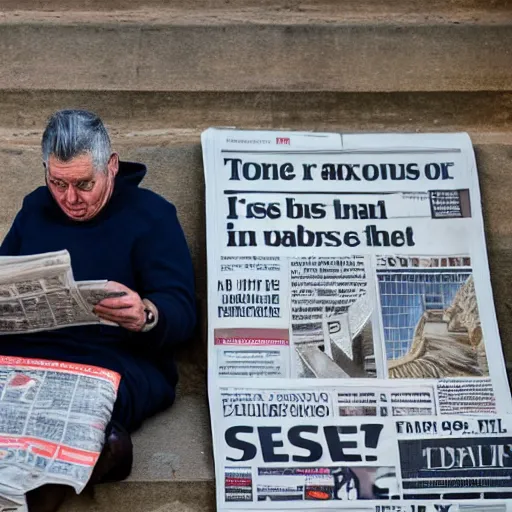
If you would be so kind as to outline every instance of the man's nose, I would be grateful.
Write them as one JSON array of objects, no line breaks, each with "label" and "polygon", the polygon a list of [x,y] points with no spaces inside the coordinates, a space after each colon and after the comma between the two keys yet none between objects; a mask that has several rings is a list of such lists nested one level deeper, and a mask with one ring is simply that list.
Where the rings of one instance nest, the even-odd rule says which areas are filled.
[{"label": "man's nose", "polygon": [[66,193],[66,201],[70,204],[75,204],[78,200],[78,196],[76,192],[74,187],[72,185],[68,185],[68,187]]}]

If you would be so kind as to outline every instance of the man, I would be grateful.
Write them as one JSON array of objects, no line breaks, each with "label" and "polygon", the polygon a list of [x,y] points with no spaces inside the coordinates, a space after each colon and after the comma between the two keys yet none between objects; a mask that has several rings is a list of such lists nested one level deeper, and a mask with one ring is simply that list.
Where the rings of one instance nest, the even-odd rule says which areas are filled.
[{"label": "man", "polygon": [[27,196],[0,248],[0,255],[27,255],[67,249],[70,254],[75,280],[108,279],[108,289],[125,292],[125,296],[105,299],[95,307],[96,314],[103,319],[116,323],[117,327],[105,325],[80,326],[38,333],[0,337],[0,354],[90,364],[118,372],[122,377],[105,448],[107,462],[95,479],[108,480],[127,477],[131,467],[131,445],[128,434],[140,426],[144,419],[170,406],[174,402],[177,374],[172,358],[172,349],[192,336],[196,320],[193,268],[188,248],[173,205],[155,193],[138,187],[147,171],[145,165],[119,161],[118,155],[112,151],[108,134],[100,118],[87,111],[68,110],[57,112],[50,118],[42,139],[42,151],[46,183]]}]

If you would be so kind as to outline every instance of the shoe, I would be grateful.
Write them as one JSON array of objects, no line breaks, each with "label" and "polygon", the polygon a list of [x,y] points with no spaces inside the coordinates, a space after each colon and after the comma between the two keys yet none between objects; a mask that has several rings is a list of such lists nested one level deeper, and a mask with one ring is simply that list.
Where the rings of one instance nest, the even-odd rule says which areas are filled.
[{"label": "shoe", "polygon": [[126,479],[131,473],[133,462],[133,446],[130,434],[120,425],[115,422],[111,422],[107,428],[105,444],[91,476],[89,484],[93,485],[101,483],[114,482],[120,481]]},{"label": "shoe", "polygon": [[71,489],[69,486],[58,484],[47,484],[26,493],[26,498],[29,512],[56,512],[61,506]]}]

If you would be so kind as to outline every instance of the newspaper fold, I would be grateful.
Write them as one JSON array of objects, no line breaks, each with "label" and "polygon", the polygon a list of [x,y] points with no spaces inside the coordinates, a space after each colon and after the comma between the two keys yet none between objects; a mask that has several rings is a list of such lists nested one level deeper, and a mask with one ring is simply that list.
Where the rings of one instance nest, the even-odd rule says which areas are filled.
[{"label": "newspaper fold", "polygon": [[0,356],[0,510],[23,510],[26,492],[48,483],[69,485],[79,492],[85,487],[102,450],[106,427],[110,420],[121,376],[109,370],[92,366],[54,361]]},{"label": "newspaper fold", "polygon": [[80,325],[106,323],[93,313],[93,307],[104,298],[121,296],[125,293],[106,290],[107,280],[76,282],[73,277],[70,256],[67,250],[57,252],[25,256],[8,257],[0,257],[0,334],[27,333]]}]

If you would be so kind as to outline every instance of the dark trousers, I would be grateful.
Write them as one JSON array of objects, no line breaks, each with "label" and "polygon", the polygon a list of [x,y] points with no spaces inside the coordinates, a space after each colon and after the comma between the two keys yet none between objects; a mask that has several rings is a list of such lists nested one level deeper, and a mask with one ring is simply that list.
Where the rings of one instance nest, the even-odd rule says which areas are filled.
[{"label": "dark trousers", "polygon": [[0,335],[0,355],[46,359],[97,366],[115,371],[121,375],[121,380],[112,416],[112,421],[116,422],[129,432],[137,430],[145,419],[171,406],[175,398],[175,376],[165,375],[161,369],[154,363],[142,357],[133,355],[125,351],[108,347],[96,346],[89,345],[85,347],[74,343],[68,345],[60,342],[53,344],[31,343],[26,340],[17,339],[13,342],[2,343],[8,340]]}]

